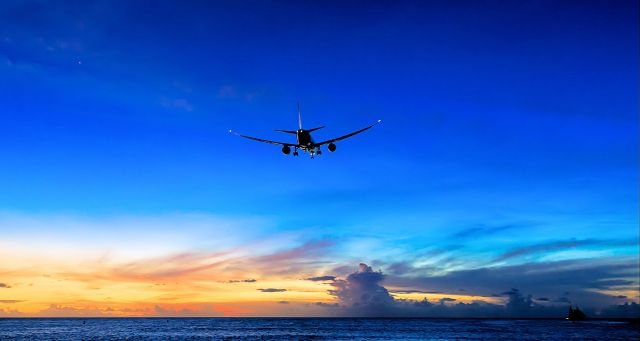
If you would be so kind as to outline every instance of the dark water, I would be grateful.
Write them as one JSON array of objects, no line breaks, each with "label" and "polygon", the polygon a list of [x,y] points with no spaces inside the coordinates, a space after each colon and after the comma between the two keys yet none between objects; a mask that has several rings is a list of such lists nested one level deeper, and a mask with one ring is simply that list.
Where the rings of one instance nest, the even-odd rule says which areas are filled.
[{"label": "dark water", "polygon": [[425,340],[481,340],[504,339],[535,340],[640,340],[640,327],[637,323],[606,321],[588,321],[575,323],[559,320],[476,320],[454,319],[361,319],[347,318],[325,319],[302,318],[298,319],[281,318],[89,318],[13,319],[0,319],[0,340],[153,340],[250,339],[271,340],[294,339],[367,340],[397,340],[402,339]]}]

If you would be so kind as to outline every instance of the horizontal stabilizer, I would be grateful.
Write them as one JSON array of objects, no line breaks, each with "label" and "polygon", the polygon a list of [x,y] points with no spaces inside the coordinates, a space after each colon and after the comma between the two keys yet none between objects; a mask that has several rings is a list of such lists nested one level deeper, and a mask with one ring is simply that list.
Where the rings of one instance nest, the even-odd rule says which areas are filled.
[{"label": "horizontal stabilizer", "polygon": [[318,127],[307,130],[308,132],[312,132],[323,128],[326,126],[321,126],[319,127]]},{"label": "horizontal stabilizer", "polygon": [[275,130],[273,131],[286,133],[293,134],[297,134],[297,132],[296,131],[286,130]]}]

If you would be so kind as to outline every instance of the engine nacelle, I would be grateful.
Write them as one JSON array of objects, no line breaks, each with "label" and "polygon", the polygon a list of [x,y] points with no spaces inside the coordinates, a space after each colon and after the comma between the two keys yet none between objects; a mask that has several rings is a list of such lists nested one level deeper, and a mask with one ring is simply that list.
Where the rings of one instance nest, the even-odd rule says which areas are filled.
[{"label": "engine nacelle", "polygon": [[336,149],[336,145],[333,143],[329,143],[327,147],[330,152],[334,152]]},{"label": "engine nacelle", "polygon": [[282,153],[287,155],[290,154],[291,150],[290,147],[285,145],[285,146],[282,147]]}]

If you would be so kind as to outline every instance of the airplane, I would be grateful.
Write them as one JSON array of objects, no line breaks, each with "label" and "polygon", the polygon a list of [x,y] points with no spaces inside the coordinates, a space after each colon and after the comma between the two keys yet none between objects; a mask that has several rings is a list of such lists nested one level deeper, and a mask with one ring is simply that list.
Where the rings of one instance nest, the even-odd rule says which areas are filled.
[{"label": "airplane", "polygon": [[299,154],[298,149],[310,154],[312,159],[316,155],[321,155],[322,153],[321,146],[327,144],[327,149],[331,152],[336,152],[336,147],[335,142],[345,139],[365,131],[373,127],[382,121],[380,120],[364,128],[342,136],[320,142],[315,142],[310,133],[325,127],[326,126],[322,126],[310,129],[303,129],[300,112],[300,107],[298,103],[298,116],[299,130],[282,130],[278,129],[273,131],[296,135],[297,143],[292,143],[275,141],[243,135],[230,130],[228,131],[235,135],[252,140],[270,144],[281,145],[282,147],[281,152],[287,155],[291,153],[291,148],[293,148],[293,156],[298,156]]}]

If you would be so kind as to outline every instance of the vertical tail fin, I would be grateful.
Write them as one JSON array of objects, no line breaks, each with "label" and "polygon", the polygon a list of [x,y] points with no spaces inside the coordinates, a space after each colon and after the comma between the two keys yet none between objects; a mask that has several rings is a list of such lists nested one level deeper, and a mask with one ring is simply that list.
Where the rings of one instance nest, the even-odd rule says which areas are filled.
[{"label": "vertical tail fin", "polygon": [[298,101],[297,106],[298,115],[299,125],[299,129],[302,130],[302,124],[300,110],[300,106]]}]

